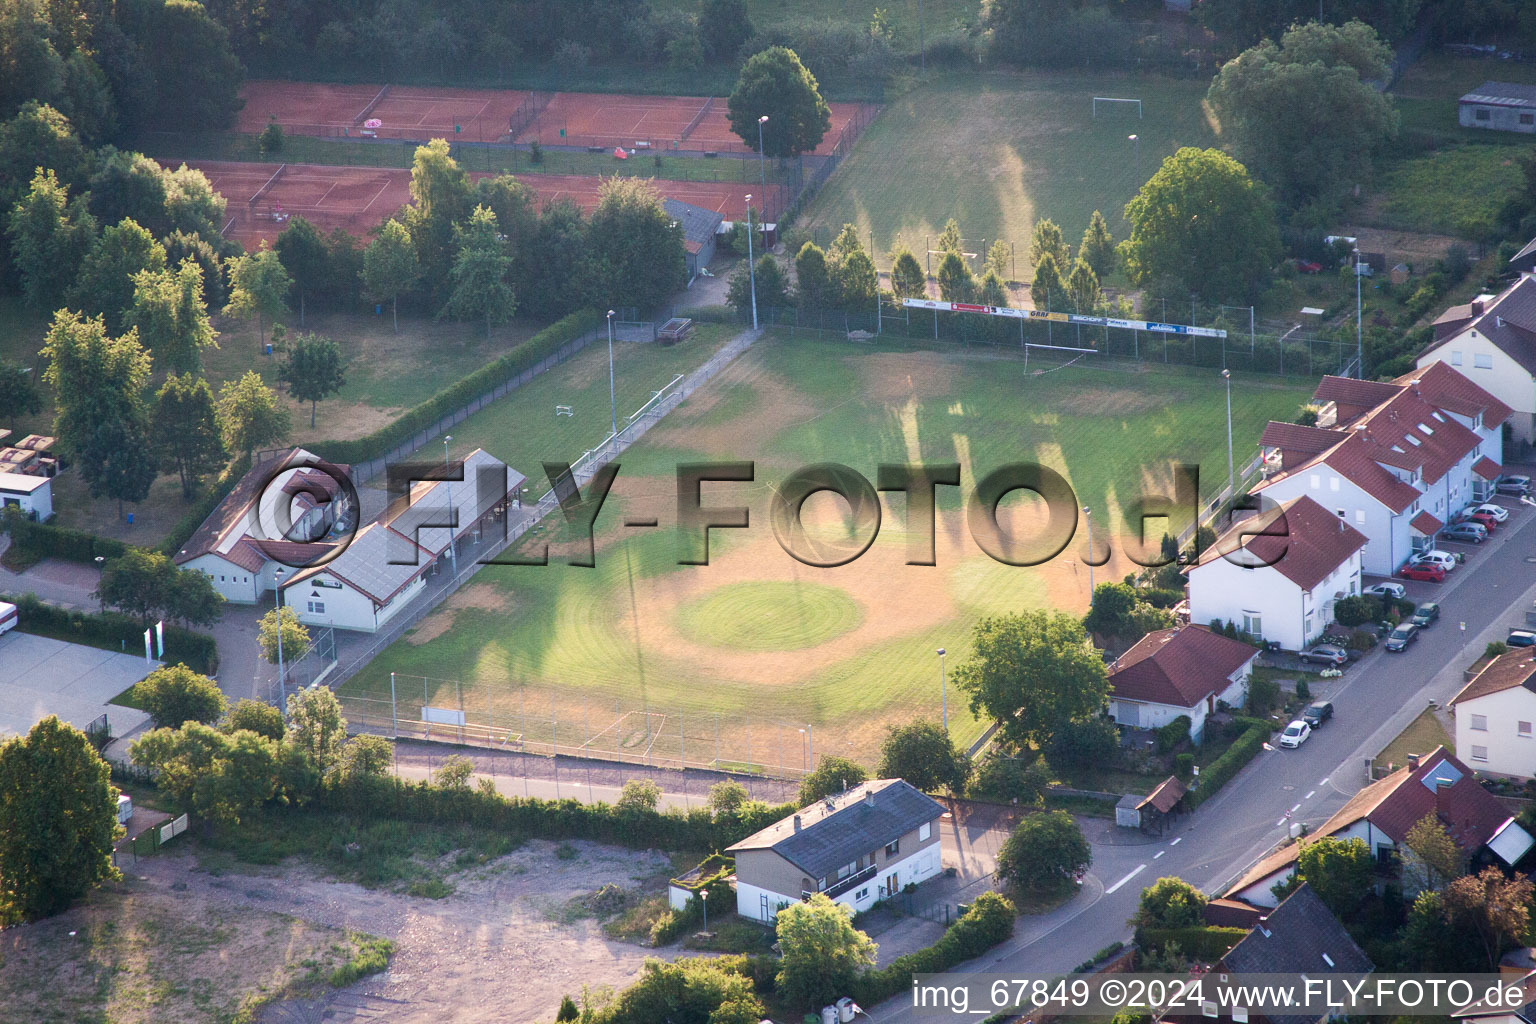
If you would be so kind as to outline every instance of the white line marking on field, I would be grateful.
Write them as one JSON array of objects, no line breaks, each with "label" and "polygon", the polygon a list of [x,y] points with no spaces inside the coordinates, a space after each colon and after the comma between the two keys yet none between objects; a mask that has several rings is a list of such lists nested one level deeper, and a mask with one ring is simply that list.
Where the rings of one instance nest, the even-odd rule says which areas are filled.
[{"label": "white line marking on field", "polygon": [[1106,890],[1104,895],[1109,895],[1114,893],[1133,879],[1138,875],[1147,867],[1147,863],[1143,863]]},{"label": "white line marking on field", "polygon": [[1155,860],[1159,858],[1164,855],[1168,851],[1164,850],[1165,851],[1160,851],[1155,854],[1153,859]]},{"label": "white line marking on field", "polygon": [[1310,800],[1314,795],[1316,791],[1310,791],[1305,795],[1304,800]]}]

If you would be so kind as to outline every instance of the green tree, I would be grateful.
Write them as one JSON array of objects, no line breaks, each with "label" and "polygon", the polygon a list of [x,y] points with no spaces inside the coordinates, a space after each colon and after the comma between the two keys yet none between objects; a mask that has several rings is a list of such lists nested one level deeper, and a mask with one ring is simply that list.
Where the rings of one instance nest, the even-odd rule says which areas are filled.
[{"label": "green tree", "polygon": [[362,734],[350,738],[343,744],[333,771],[337,781],[345,783],[365,778],[378,778],[387,774],[394,760],[394,746],[386,737],[367,734]]},{"label": "green tree", "polygon": [[1195,292],[1215,302],[1254,296],[1281,252],[1274,208],[1261,185],[1255,184],[1241,164],[1217,150],[1185,147],[1170,156],[1124,208],[1131,229],[1130,237],[1118,246],[1126,274],[1138,286],[1155,288],[1166,294]]},{"label": "green tree", "polygon": [[285,299],[292,282],[277,253],[269,249],[263,248],[255,252],[236,257],[228,261],[229,299],[223,311],[225,315],[243,319],[256,318],[258,325],[259,341],[264,349],[266,338],[266,321],[288,311]]},{"label": "green tree", "polygon": [[1091,849],[1077,823],[1065,811],[1055,810],[1026,815],[998,851],[996,876],[1013,890],[1026,897],[1049,897],[1063,894],[1092,863]]},{"label": "green tree", "polygon": [[1078,258],[1074,264],[1066,282],[1067,294],[1074,310],[1083,314],[1092,314],[1098,311],[1103,302],[1097,275],[1084,259]]},{"label": "green tree", "polygon": [[1207,903],[1205,894],[1182,879],[1175,877],[1164,877],[1142,890],[1136,915],[1132,920],[1137,927],[1166,929],[1199,927],[1204,923],[1204,909]]},{"label": "green tree", "polygon": [[179,729],[157,728],[143,735],[129,747],[133,763],[159,771],[159,786],[197,817],[228,825],[238,825],[242,817],[277,795],[279,788],[280,749],[277,743],[252,731],[238,731],[228,734],[202,723],[187,721]]},{"label": "green tree", "polygon": [[77,191],[88,182],[88,154],[69,119],[55,107],[30,98],[14,116],[0,124],[0,211],[9,211],[25,193],[37,167],[52,168],[60,184]]},{"label": "green tree", "polygon": [[[226,222],[227,204],[225,198],[213,189],[211,182],[202,171],[182,164],[175,168],[162,171],[161,178],[165,193],[164,212],[171,224],[166,234],[187,233],[211,240],[219,239],[222,225]],[[213,275],[205,266],[205,279],[211,282]],[[171,266],[180,262],[177,258],[168,260]]]},{"label": "green tree", "polygon": [[800,1007],[821,1006],[847,992],[854,981],[875,964],[877,946],[867,935],[852,925],[852,908],[832,902],[824,893],[813,893],[808,901],[790,904],[779,911],[776,920],[776,934],[781,952],[775,992],[791,1005]]},{"label": "green tree", "polygon": [[918,298],[926,295],[926,278],[921,265],[910,251],[904,248],[893,254],[891,277],[892,290],[898,298]]},{"label": "green tree", "polygon": [[[284,606],[281,610],[281,649],[285,659],[290,661],[308,651],[312,641],[306,626],[300,622],[293,608]],[[278,625],[279,611],[275,608],[263,614],[258,626],[258,643],[263,655],[270,664],[278,664],[279,658]]]},{"label": "green tree", "polygon": [[1073,265],[1069,246],[1065,243],[1063,234],[1059,226],[1049,219],[1043,219],[1035,223],[1030,246],[1030,262],[1038,267],[1046,255],[1050,255],[1058,268],[1063,270]]},{"label": "green tree", "polygon": [[765,1016],[762,1006],[754,994],[753,981],[750,975],[725,969],[720,961],[689,957],[670,963],[657,959],[647,959],[637,980],[618,994],[612,1002],[589,1017],[592,1024],[648,1024],[665,1021],[669,1024],[755,1024]]},{"label": "green tree", "polygon": [[1046,753],[1051,765],[1059,769],[1082,770],[1102,765],[1113,760],[1119,748],[1119,734],[1113,722],[1105,717],[1066,720],[1057,724],[1046,746]]},{"label": "green tree", "polygon": [[284,133],[281,125],[273,117],[259,134],[257,141],[260,154],[265,157],[281,152],[284,141]]},{"label": "green tree", "polygon": [[877,295],[878,276],[873,261],[863,247],[854,224],[845,224],[833,242],[828,252],[829,275],[831,282],[831,290],[837,297],[844,309],[853,312],[867,312],[874,308]]},{"label": "green tree", "polygon": [[[993,270],[989,268],[981,280],[977,296],[980,304],[995,307],[1009,307],[1009,297],[1003,279]],[[995,323],[1001,326],[1001,320]]]},{"label": "green tree", "polygon": [[800,805],[808,805],[829,796],[837,794],[854,787],[869,779],[868,772],[860,765],[846,758],[836,755],[824,755],[811,772],[803,776],[799,790]]},{"label": "green tree", "polygon": [[195,570],[180,570],[165,554],[130,546],[123,554],[104,562],[95,595],[102,603],[136,617],[146,626],[157,616],[194,621],[199,625],[217,621],[221,614],[218,608],[220,603],[205,574]]},{"label": "green tree", "polygon": [[205,379],[187,374],[168,377],[157,393],[151,433],[161,469],[179,474],[184,499],[191,499],[201,478],[220,469],[229,455],[223,440],[213,395]]},{"label": "green tree", "polygon": [[940,724],[930,721],[919,721],[890,728],[882,748],[881,759],[876,769],[878,778],[899,778],[926,792],[946,790],[953,794],[963,793],[971,772],[971,763],[965,752],[958,747]]},{"label": "green tree", "polygon": [[42,399],[30,368],[0,359],[0,415],[9,416],[4,422],[14,429],[22,415],[36,415],[42,411]]},{"label": "green tree", "polygon": [[187,721],[211,724],[218,722],[228,711],[226,699],[213,680],[195,672],[182,664],[156,669],[137,684],[134,691],[138,703],[150,716],[156,727],[178,728]]},{"label": "green tree", "polygon": [[1087,263],[1100,280],[1112,272],[1116,265],[1116,255],[1115,244],[1109,230],[1107,222],[1100,211],[1094,210],[1078,249],[1079,258]]},{"label": "green tree", "polygon": [[659,786],[651,779],[630,779],[624,783],[619,797],[615,804],[617,810],[631,813],[656,811],[662,795]]},{"label": "green tree", "polygon": [[327,687],[317,687],[288,694],[286,716],[286,740],[305,752],[322,772],[329,771],[336,762],[346,737],[347,722],[335,694]]},{"label": "green tree", "polygon": [[744,785],[732,779],[728,779],[711,786],[708,794],[707,805],[713,815],[717,817],[737,814],[750,801],[750,794]]},{"label": "green tree", "polygon": [[[820,93],[816,80],[793,51],[781,46],[775,46],[754,55],[746,61],[728,101],[728,115],[732,130],[753,152],[758,150],[760,126],[764,155],[781,158],[792,157],[815,150],[830,129],[830,111]],[[759,118],[766,115],[770,120],[759,126]]]},{"label": "green tree", "polygon": [[1003,737],[1013,742],[1043,746],[1060,723],[1097,716],[1104,708],[1109,687],[1103,659],[1087,640],[1082,624],[1067,614],[1033,611],[984,619],[975,627],[972,658],[957,668],[953,677],[961,690],[969,694],[972,712],[983,713],[1000,723]]},{"label": "green tree", "polygon": [[1406,833],[1402,857],[1404,892],[1414,892],[1440,888],[1464,873],[1466,864],[1465,856],[1434,813],[1426,815]]},{"label": "green tree", "polygon": [[1123,582],[1108,582],[1096,585],[1091,596],[1090,610],[1083,620],[1084,627],[1090,634],[1109,639],[1127,637],[1130,630],[1131,614],[1138,602],[1135,588]]},{"label": "green tree", "polygon": [[1374,862],[1370,851],[1362,839],[1342,840],[1327,837],[1305,844],[1299,854],[1298,864],[1299,874],[1329,909],[1343,920],[1349,920],[1371,889]]},{"label": "green tree", "polygon": [[125,218],[134,220],[157,238],[171,229],[167,208],[167,176],[163,167],[156,161],[139,152],[128,150],[104,150],[99,155],[86,192],[81,193],[95,221],[100,224],[116,224]]},{"label": "green tree", "polygon": [[315,414],[318,401],[336,394],[345,383],[345,369],[342,363],[339,347],[334,340],[312,334],[300,334],[289,349],[287,358],[280,371],[280,378],[288,387],[289,394],[298,401],[309,400],[312,405],[311,428],[315,427]]},{"label": "green tree", "polygon": [[199,571],[177,569],[172,575],[163,616],[188,626],[211,626],[222,618],[225,599],[214,587],[210,575]]},{"label": "green tree", "polygon": [[192,259],[184,259],[174,271],[150,268],[133,275],[133,300],[123,321],[138,332],[140,340],[171,371],[190,374],[201,370],[202,351],[217,347],[217,332],[213,329],[204,299],[202,267]]},{"label": "green tree", "polygon": [[458,247],[451,272],[452,292],[440,315],[466,319],[482,319],[487,338],[492,327],[510,320],[516,310],[516,299],[506,277],[511,261],[500,238],[494,212],[477,205],[466,225],[459,232]]},{"label": "green tree", "polygon": [[634,306],[647,310],[660,305],[687,284],[686,256],[681,226],[667,213],[653,184],[645,179],[615,177],[602,184],[599,202],[591,217],[588,230],[590,250],[598,270],[602,292],[607,306]]},{"label": "green tree", "polygon": [[177,267],[189,260],[197,265],[201,271],[205,305],[210,308],[222,309],[227,300],[224,262],[212,244],[197,234],[184,231],[175,231],[160,240],[167,251],[167,266]]},{"label": "green tree", "polygon": [[10,211],[7,226],[12,261],[20,277],[23,293],[31,307],[40,310],[56,309],[60,304],[95,236],[95,222],[81,199],[69,200],[68,191],[52,170],[39,168],[27,192]]},{"label": "green tree", "polygon": [[153,105],[147,117],[157,128],[187,131],[227,129],[243,103],[238,93],[244,73],[233,50],[227,29],[197,0],[167,0],[163,3],[137,1],[114,8],[125,31],[138,42],[144,69],[154,83],[147,93]]},{"label": "green tree", "polygon": [[976,285],[974,277],[964,259],[954,251],[947,251],[943,257],[938,268],[937,277],[941,297],[944,301],[966,303],[973,302]]},{"label": "green tree", "polygon": [[474,773],[474,762],[467,757],[460,755],[450,755],[432,774],[432,784],[440,789],[455,791],[468,791],[470,781]]},{"label": "green tree", "polygon": [[325,238],[312,223],[302,216],[295,216],[275,241],[274,249],[283,267],[291,279],[300,299],[300,324],[305,324],[306,294],[321,291],[330,284],[331,266],[331,253]]},{"label": "green tree", "polygon": [[733,61],[743,45],[754,35],[754,28],[749,18],[745,0],[703,0],[698,14],[698,34],[709,59],[718,62]]},{"label": "green tree", "polygon": [[257,373],[248,370],[237,380],[225,383],[220,390],[219,413],[227,443],[231,450],[242,452],[249,458],[257,447],[280,443],[291,430],[289,411],[281,406],[275,393],[265,384]]},{"label": "green tree", "polygon": [[246,698],[242,698],[231,707],[221,725],[222,730],[229,734],[238,731],[249,731],[275,741],[280,741],[284,738],[285,728],[282,711],[270,704]]},{"label": "green tree", "polygon": [[1388,80],[1392,53],[1369,25],[1357,20],[1338,26],[1311,22],[1294,26],[1282,36],[1278,45],[1267,38],[1225,65],[1213,80],[1207,98],[1237,159],[1274,187],[1283,200],[1295,206],[1339,195],[1344,186],[1368,179],[1373,161],[1397,132],[1397,117],[1390,97],[1369,83]]},{"label": "green tree", "polygon": [[121,518],[123,502],[137,503],[145,499],[158,473],[146,417],[142,413],[131,419],[102,420],[74,447],[79,469],[93,497],[116,500]]},{"label": "green tree", "polygon": [[129,326],[127,314],[134,301],[136,275],[143,271],[163,271],[166,259],[165,250],[150,233],[131,219],[126,218],[115,225],[108,225],[94,242],[81,265],[70,296],[72,307],[91,315],[103,315],[110,331],[120,331]]},{"label": "green tree", "polygon": [[392,220],[385,223],[374,240],[363,252],[362,279],[364,287],[368,293],[382,300],[387,299],[391,302],[394,331],[398,334],[398,294],[412,288],[420,277],[420,267],[416,251],[404,226],[398,221]]},{"label": "green tree", "polygon": [[1031,282],[1031,300],[1036,310],[1047,310],[1064,306],[1068,301],[1066,296],[1067,290],[1054,256],[1047,253],[1036,263],[1033,278]]},{"label": "green tree", "polygon": [[836,305],[836,296],[831,294],[831,284],[825,252],[811,241],[806,241],[797,254],[794,261],[799,306],[806,309],[818,310]]},{"label": "green tree", "polygon": [[946,253],[952,253],[963,258],[963,241],[958,223],[954,218],[950,218],[946,222],[937,240],[937,250]]},{"label": "green tree", "polygon": [[1006,282],[1009,277],[1009,270],[1012,260],[1012,250],[1010,244],[998,238],[988,249],[985,260],[985,270],[995,274],[1002,281]]},{"label": "green tree", "polygon": [[13,917],[31,921],[59,913],[97,884],[120,877],[112,863],[112,844],[120,832],[116,819],[116,792],[109,780],[109,769],[83,733],[49,715],[31,728],[26,737],[13,737],[0,745],[0,919]]},{"label": "green tree", "polygon": [[455,246],[455,226],[469,216],[474,207],[468,175],[451,156],[446,139],[435,139],[415,150],[410,187],[412,202],[402,214],[402,222],[411,238],[428,293],[435,301],[443,301],[447,291]]},{"label": "green tree", "polygon": [[757,307],[761,314],[772,308],[780,308],[787,304],[788,283],[780,263],[771,255],[765,254],[758,257],[753,266],[753,272],[749,273],[744,265],[734,272],[728,284],[727,301],[745,319],[750,319],[754,280]]}]

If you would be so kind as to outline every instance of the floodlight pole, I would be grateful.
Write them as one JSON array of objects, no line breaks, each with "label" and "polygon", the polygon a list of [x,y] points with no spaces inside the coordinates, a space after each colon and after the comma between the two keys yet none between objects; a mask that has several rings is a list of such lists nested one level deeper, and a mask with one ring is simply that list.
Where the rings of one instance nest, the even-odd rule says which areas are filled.
[{"label": "floodlight pole", "polygon": [[1141,184],[1140,173],[1139,148],[1139,134],[1132,134],[1128,136],[1129,141],[1132,141],[1135,154],[1136,181]]},{"label": "floodlight pole", "polygon": [[608,332],[608,346],[610,377],[611,436],[614,444],[616,445],[617,428],[616,423],[616,406],[614,376],[613,343],[613,319],[615,315],[615,310],[609,310],[607,314]]},{"label": "floodlight pole", "polygon": [[1089,574],[1090,594],[1090,607],[1094,590],[1093,561],[1093,541],[1091,511],[1088,506],[1083,506],[1081,510],[1084,516],[1088,531],[1088,555],[1086,559]]},{"label": "floodlight pole", "polygon": [[284,656],[282,640],[283,628],[283,621],[281,617],[282,604],[281,595],[281,580],[285,573],[283,567],[277,567],[274,572],[278,658],[281,710],[286,713],[287,696],[286,691]]},{"label": "floodlight pole", "polygon": [[1235,502],[1235,476],[1234,469],[1232,423],[1231,402],[1231,374],[1229,369],[1223,369],[1222,374],[1226,387],[1227,432],[1229,472],[1229,502]]},{"label": "floodlight pole", "polygon": [[[444,479],[448,489],[448,519],[450,535],[448,548],[451,562],[455,572],[457,567],[456,556],[456,538],[451,486],[452,481]],[[448,469],[450,464],[449,457],[449,444],[453,439],[452,435],[444,435],[444,451],[445,473]]]},{"label": "floodlight pole", "polygon": [[769,119],[768,115],[763,115],[758,118],[760,167],[762,186],[766,196],[766,178],[765,159],[763,135],[763,126],[767,123]]},{"label": "floodlight pole", "polygon": [[1355,257],[1354,264],[1354,271],[1356,279],[1357,317],[1357,378],[1363,380],[1364,376],[1363,351],[1363,325],[1361,291],[1360,256],[1358,246],[1353,251]]},{"label": "floodlight pole", "polygon": [[945,660],[946,652],[945,648],[938,648],[937,653],[940,658],[941,668],[941,703],[943,727],[946,737],[949,735],[947,721],[947,687],[945,675]]},{"label": "floodlight pole", "polygon": [[752,322],[754,331],[758,331],[758,319],[755,289],[755,265],[753,260],[752,243],[752,214],[751,205],[752,197],[749,193],[745,198],[747,204],[749,260],[749,281],[751,293]]}]

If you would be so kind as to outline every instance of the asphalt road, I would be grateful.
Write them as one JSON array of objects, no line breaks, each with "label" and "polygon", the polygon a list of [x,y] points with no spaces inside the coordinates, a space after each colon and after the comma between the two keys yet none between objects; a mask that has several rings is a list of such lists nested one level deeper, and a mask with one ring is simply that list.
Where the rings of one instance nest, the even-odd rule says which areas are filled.
[{"label": "asphalt road", "polygon": [[[1335,717],[1297,750],[1263,750],[1223,791],[1159,840],[1147,842],[1128,830],[1090,819],[1083,822],[1096,860],[1078,896],[1057,911],[1039,918],[1021,918],[1013,939],[959,970],[1028,976],[1068,971],[1114,940],[1127,940],[1141,889],[1160,876],[1179,876],[1210,893],[1218,892],[1286,837],[1291,820],[1317,827],[1366,782],[1365,760],[1380,750],[1434,700],[1444,705],[1462,687],[1462,672],[1492,640],[1502,640],[1536,598],[1536,509],[1500,498],[1512,511],[1511,518],[1482,546],[1444,544],[1444,549],[1465,551],[1468,559],[1441,584],[1406,582],[1410,599],[1440,602],[1442,618],[1405,652],[1392,654],[1379,647],[1337,679],[1313,687],[1314,698],[1334,701]],[[905,996],[872,1008],[872,1019],[882,1024],[915,1020]]]}]

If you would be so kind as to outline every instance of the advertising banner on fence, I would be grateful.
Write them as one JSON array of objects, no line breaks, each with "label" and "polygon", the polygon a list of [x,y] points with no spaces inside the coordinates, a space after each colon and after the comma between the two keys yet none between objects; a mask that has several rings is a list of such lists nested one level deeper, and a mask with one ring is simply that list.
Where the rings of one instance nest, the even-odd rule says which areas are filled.
[{"label": "advertising banner on fence", "polygon": [[1018,319],[1026,319],[1078,325],[1100,326],[1198,337],[1227,338],[1227,331],[1220,329],[1138,320],[1133,320],[1049,311],[1028,310],[926,299],[909,298],[902,301],[905,307],[940,311],[972,313]]}]

